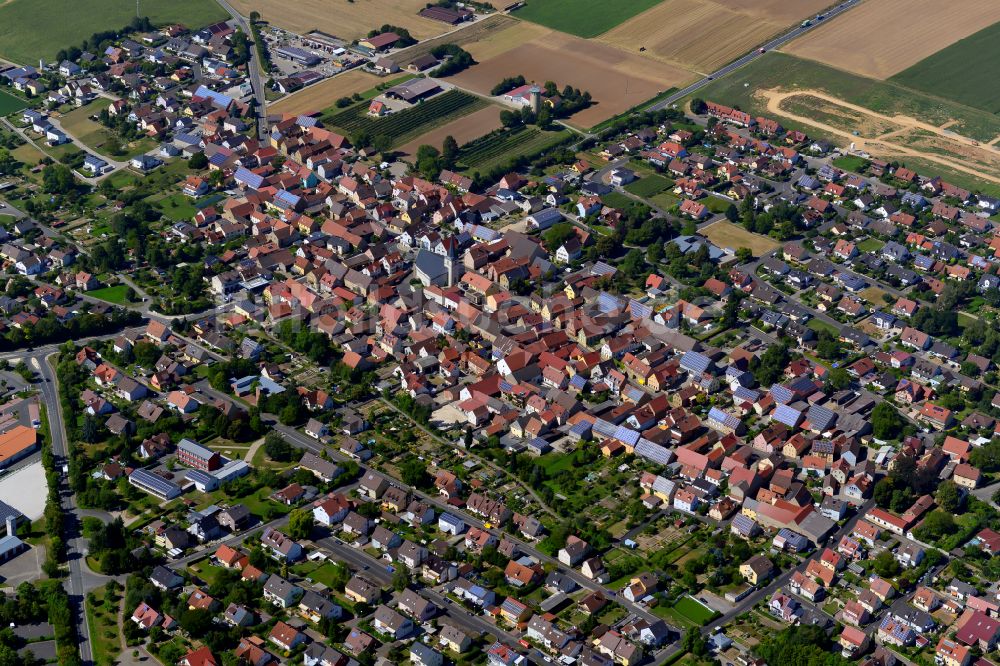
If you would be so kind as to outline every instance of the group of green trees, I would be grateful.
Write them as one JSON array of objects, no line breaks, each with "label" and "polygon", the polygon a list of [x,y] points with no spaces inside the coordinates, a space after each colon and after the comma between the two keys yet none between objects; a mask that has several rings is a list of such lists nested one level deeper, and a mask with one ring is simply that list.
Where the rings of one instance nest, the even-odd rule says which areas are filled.
[{"label": "group of green trees", "polygon": [[[755,207],[753,197],[748,196],[743,199],[737,211],[739,222],[749,231],[764,235],[770,235],[779,240],[786,240],[793,237],[797,232],[797,221],[801,219],[801,214],[795,207],[786,202],[780,202],[772,207],[767,211],[758,212]],[[732,206],[729,211],[733,210]]]},{"label": "group of green trees", "polygon": [[440,60],[445,60],[431,72],[431,76],[438,77],[444,77],[458,73],[477,63],[471,54],[456,44],[443,44],[434,47],[431,51],[431,55]]},{"label": "group of green trees", "polygon": [[420,146],[417,151],[415,163],[417,170],[429,179],[434,180],[439,176],[442,170],[455,168],[460,154],[460,149],[456,139],[449,134],[443,141],[441,150],[426,144]]}]

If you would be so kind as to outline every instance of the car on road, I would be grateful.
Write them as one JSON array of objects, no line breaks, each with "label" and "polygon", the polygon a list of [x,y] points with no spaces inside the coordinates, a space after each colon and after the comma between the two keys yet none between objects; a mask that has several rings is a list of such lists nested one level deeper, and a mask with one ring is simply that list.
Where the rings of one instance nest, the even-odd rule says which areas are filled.
[{"label": "car on road", "polygon": [[758,51],[760,54],[764,54],[766,51],[766,49],[762,47],[758,49]]}]

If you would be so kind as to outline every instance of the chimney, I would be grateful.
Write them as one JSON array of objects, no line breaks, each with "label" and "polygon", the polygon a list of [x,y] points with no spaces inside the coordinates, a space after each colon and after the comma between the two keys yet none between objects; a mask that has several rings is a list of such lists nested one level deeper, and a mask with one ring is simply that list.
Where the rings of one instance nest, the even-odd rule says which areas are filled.
[{"label": "chimney", "polygon": [[13,515],[8,515],[6,518],[6,524],[7,536],[16,536],[16,517]]}]

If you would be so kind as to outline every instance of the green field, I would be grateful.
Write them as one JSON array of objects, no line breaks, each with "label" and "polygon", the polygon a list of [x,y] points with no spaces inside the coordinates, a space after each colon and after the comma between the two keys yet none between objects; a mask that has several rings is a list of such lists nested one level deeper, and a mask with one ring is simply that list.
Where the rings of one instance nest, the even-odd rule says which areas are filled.
[{"label": "green field", "polygon": [[373,136],[385,135],[392,140],[392,145],[399,145],[426,132],[430,129],[485,107],[487,103],[479,98],[457,90],[451,90],[403,111],[381,118],[375,118],[368,115],[369,103],[363,102],[329,115],[324,114],[320,117],[326,126],[340,129],[352,136],[362,132],[368,132]]},{"label": "green field", "polygon": [[[851,103],[888,115],[908,115],[939,126],[951,120],[957,121],[950,129],[967,137],[986,142],[1000,134],[1000,117],[982,110],[906,87],[892,81],[879,81],[859,76],[812,61],[777,52],[770,52],[733,73],[713,82],[698,92],[697,97],[738,107],[755,115],[770,115],[764,103],[755,94],[758,89],[818,89]],[[815,128],[782,118],[782,124],[791,129],[799,129],[811,135],[817,134]]]},{"label": "green field", "polygon": [[536,23],[585,38],[595,37],[640,13],[658,4],[662,0],[618,0],[611,2],[604,0],[527,0],[526,4],[515,12],[515,16]]},{"label": "green field", "polygon": [[118,304],[123,304],[127,302],[127,294],[129,290],[128,286],[122,284],[89,291],[88,295],[99,299]]},{"label": "green field", "polygon": [[[62,48],[79,44],[96,32],[124,28],[136,16],[136,4],[128,0],[9,0],[0,3],[0,55],[19,63],[37,65],[38,59],[54,60],[57,52]],[[140,0],[140,13],[157,25],[181,23],[191,28],[198,28],[230,17],[215,0]]]},{"label": "green field", "polygon": [[568,137],[568,131],[544,131],[534,127],[521,126],[512,130],[500,130],[475,139],[461,147],[459,159],[459,163],[471,169],[488,170],[499,163],[525,155],[535,155]]},{"label": "green field", "polygon": [[25,100],[8,93],[0,90],[0,116],[6,116],[28,107],[29,105]]},{"label": "green field", "polygon": [[604,204],[612,208],[625,209],[637,202],[620,192],[612,191],[600,197]]},{"label": "green field", "polygon": [[952,44],[891,77],[891,81],[993,113],[1000,112],[1000,23],[996,23]]},{"label": "green field", "polygon": [[644,198],[649,198],[667,190],[673,186],[673,181],[660,175],[650,175],[628,184],[623,188],[631,193]]},{"label": "green field", "polygon": [[869,161],[859,156],[847,155],[843,155],[832,160],[832,164],[836,167],[843,170],[857,173],[861,173],[868,166]]},{"label": "green field", "polygon": [[689,596],[684,596],[676,602],[673,607],[678,613],[687,618],[699,626],[703,626],[716,617],[718,613],[708,608],[696,600]]}]

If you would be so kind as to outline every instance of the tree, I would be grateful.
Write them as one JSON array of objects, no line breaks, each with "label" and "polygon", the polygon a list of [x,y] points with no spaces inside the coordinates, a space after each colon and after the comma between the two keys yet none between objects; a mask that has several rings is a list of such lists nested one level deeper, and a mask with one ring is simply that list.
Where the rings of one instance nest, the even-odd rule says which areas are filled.
[{"label": "tree", "polygon": [[57,194],[67,194],[75,189],[76,182],[71,170],[68,166],[61,164],[49,164],[43,168],[42,174],[43,180],[43,188],[46,193]]},{"label": "tree", "polygon": [[891,578],[897,576],[900,569],[899,564],[896,560],[891,551],[887,550],[883,550],[873,561],[873,570],[880,576],[884,578]]},{"label": "tree", "polygon": [[288,532],[288,536],[297,540],[309,538],[313,525],[313,515],[311,511],[307,509],[299,509],[292,512],[289,518]]},{"label": "tree", "polygon": [[392,579],[392,585],[395,591],[400,592],[408,587],[410,580],[410,573],[408,568],[401,563],[397,562],[395,571],[393,572]]},{"label": "tree", "polygon": [[442,156],[445,166],[450,169],[454,167],[459,155],[459,146],[456,139],[452,135],[448,135],[444,140],[442,147]]},{"label": "tree", "polygon": [[382,155],[388,154],[392,146],[392,137],[384,134],[376,134],[372,140],[372,148]]},{"label": "tree", "polygon": [[962,506],[964,497],[962,491],[955,482],[951,480],[947,480],[940,484],[934,498],[938,505],[945,511],[952,513],[958,513]]},{"label": "tree", "polygon": [[704,114],[707,110],[707,106],[704,100],[700,97],[696,97],[691,100],[691,111],[696,114]]},{"label": "tree", "polygon": [[845,368],[841,367],[837,367],[830,370],[827,379],[827,385],[831,390],[836,391],[842,390],[848,388],[852,382],[852,378]]},{"label": "tree", "polygon": [[288,462],[292,460],[294,452],[293,447],[279,433],[271,431],[265,438],[264,446],[266,455],[272,460],[280,462]]},{"label": "tree", "polygon": [[874,436],[879,439],[885,440],[898,438],[903,424],[902,420],[897,411],[889,402],[882,401],[872,410],[871,420]]},{"label": "tree", "polygon": [[194,170],[200,170],[206,168],[208,165],[208,159],[202,151],[193,155],[188,161],[188,166]]},{"label": "tree", "polygon": [[574,226],[568,222],[561,222],[553,225],[542,234],[545,244],[551,251],[555,251],[567,240],[571,238],[575,235]]},{"label": "tree", "polygon": [[955,532],[956,526],[953,515],[940,507],[929,513],[924,519],[922,523],[914,531],[916,537],[921,540],[936,541]]},{"label": "tree", "polygon": [[742,264],[750,262],[753,258],[753,254],[751,248],[741,247],[736,250],[735,255],[738,263]]},{"label": "tree", "polygon": [[415,456],[410,456],[400,465],[401,477],[405,484],[415,487],[422,487],[426,485],[428,481],[427,464]]}]

